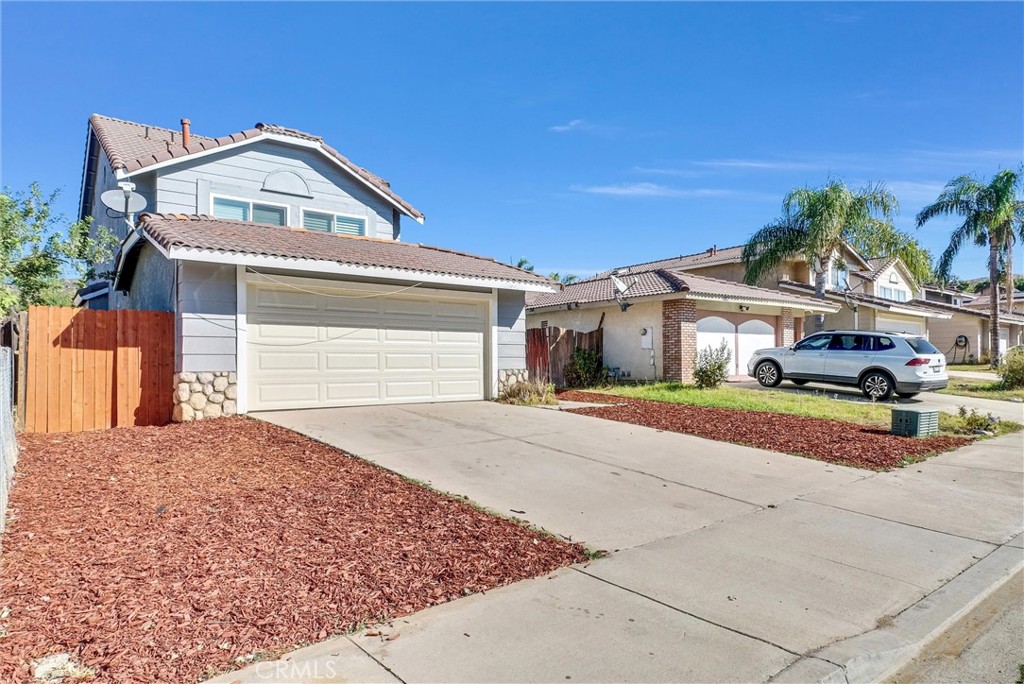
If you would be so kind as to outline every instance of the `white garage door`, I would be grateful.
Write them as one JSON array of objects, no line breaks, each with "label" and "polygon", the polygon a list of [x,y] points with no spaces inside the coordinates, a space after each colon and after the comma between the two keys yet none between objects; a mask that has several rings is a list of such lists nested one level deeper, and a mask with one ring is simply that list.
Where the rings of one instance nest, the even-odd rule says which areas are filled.
[{"label": "white garage door", "polygon": [[247,291],[247,326],[248,410],[258,410],[440,401],[479,400],[484,398],[484,343],[487,320],[487,300],[418,289],[390,295],[398,288],[378,288],[361,284],[343,285],[313,281],[313,285],[250,284]]},{"label": "white garage door", "polygon": [[776,347],[775,328],[763,320],[749,320],[740,324],[737,329],[736,374],[743,375],[747,373],[747,365],[754,352],[760,349]]},{"label": "white garage door", "polygon": [[875,329],[888,332],[899,332],[913,334],[924,335],[925,327],[923,320],[919,319],[907,319],[877,315],[876,320]]},{"label": "white garage door", "polygon": [[[697,349],[698,353],[709,347],[716,350],[724,340],[731,355],[732,367],[735,368],[736,352],[736,326],[731,322],[723,318],[715,316],[710,316],[698,320],[696,326]],[[735,373],[731,370],[730,374]]]}]

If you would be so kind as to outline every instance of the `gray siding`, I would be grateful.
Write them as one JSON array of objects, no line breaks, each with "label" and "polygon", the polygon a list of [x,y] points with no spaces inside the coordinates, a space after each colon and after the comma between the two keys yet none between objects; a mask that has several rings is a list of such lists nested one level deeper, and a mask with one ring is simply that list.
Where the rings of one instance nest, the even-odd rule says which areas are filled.
[{"label": "gray siding", "polygon": [[208,371],[236,371],[236,344],[235,325],[236,303],[236,268],[232,265],[225,265],[185,262],[178,262],[178,304],[176,322],[177,333],[176,358],[176,370],[201,372]]},{"label": "gray siding", "polygon": [[497,364],[498,370],[514,370],[526,368],[526,334],[525,292],[499,290],[497,297],[497,351],[498,355]]},{"label": "gray siding", "polygon": [[127,293],[113,291],[110,298],[110,309],[129,309],[163,311],[173,311],[175,302],[174,289],[174,264],[166,258],[151,244],[146,241],[137,256],[138,260],[130,288]]},{"label": "gray siding", "polygon": [[[333,212],[366,218],[366,235],[397,240],[399,230],[396,213],[391,205],[320,153],[312,150],[297,149],[271,141],[262,141],[237,150],[229,150],[169,167],[156,177],[156,211],[164,213],[189,213],[212,214],[210,195],[216,194],[288,206],[288,225],[301,226],[301,209]],[[281,170],[300,175],[312,196],[286,194],[264,190],[263,185],[268,176]]]}]

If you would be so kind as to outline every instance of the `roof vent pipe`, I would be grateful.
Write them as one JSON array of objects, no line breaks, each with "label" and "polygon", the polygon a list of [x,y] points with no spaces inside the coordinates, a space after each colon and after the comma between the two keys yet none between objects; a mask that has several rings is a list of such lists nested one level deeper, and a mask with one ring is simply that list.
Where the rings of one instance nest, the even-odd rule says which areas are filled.
[{"label": "roof vent pipe", "polygon": [[190,136],[190,120],[186,118],[182,118],[180,122],[181,123],[182,139],[182,144],[184,147],[188,147],[191,141]]}]

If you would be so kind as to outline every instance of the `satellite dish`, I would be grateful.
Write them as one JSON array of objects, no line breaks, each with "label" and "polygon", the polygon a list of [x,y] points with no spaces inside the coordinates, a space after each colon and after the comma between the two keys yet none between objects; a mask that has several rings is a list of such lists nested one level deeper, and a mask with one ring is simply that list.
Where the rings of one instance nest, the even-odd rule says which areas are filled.
[{"label": "satellite dish", "polygon": [[141,195],[134,192],[135,185],[132,183],[119,183],[120,188],[115,190],[109,190],[101,194],[101,201],[105,206],[114,211],[128,215],[134,214],[143,210],[147,205],[146,199]]}]

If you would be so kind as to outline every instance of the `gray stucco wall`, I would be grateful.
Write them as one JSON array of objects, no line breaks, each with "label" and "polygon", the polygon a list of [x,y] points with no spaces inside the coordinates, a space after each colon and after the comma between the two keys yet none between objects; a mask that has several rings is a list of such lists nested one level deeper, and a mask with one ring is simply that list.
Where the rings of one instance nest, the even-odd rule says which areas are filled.
[{"label": "gray stucco wall", "polygon": [[176,320],[177,335],[176,358],[176,371],[236,371],[236,343],[235,326],[236,304],[236,266],[230,265],[178,262],[178,304]]},{"label": "gray stucco wall", "polygon": [[[397,217],[390,204],[320,153],[312,150],[298,149],[272,141],[261,141],[237,150],[231,150],[178,164],[160,172],[155,181],[155,210],[162,213],[189,213],[212,214],[210,195],[215,194],[288,206],[288,226],[302,226],[301,209],[324,211],[366,218],[366,235],[397,240],[400,226],[394,221]],[[264,190],[263,186],[269,175],[281,171],[300,176],[308,189],[308,197],[298,182],[297,195]]]},{"label": "gray stucco wall", "polygon": [[498,370],[513,370],[526,368],[526,334],[525,292],[499,290],[497,297],[497,321],[498,329],[497,333],[498,353],[497,366]]}]

